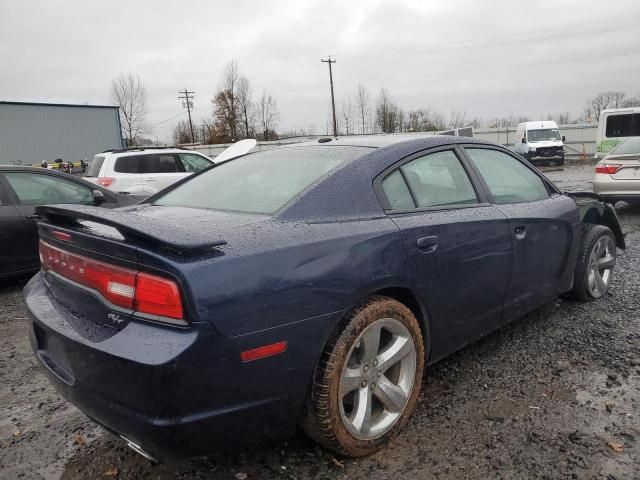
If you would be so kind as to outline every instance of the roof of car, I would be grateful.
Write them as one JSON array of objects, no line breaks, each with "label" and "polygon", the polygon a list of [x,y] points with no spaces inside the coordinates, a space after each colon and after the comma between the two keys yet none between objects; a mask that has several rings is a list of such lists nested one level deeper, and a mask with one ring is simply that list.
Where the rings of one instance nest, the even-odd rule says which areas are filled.
[{"label": "roof of car", "polygon": [[98,156],[114,155],[121,156],[144,155],[148,155],[162,153],[193,153],[203,155],[199,152],[188,149],[176,147],[141,147],[139,148],[119,149],[109,150],[96,154]]},{"label": "roof of car", "polygon": [[428,135],[422,134],[384,134],[334,137],[324,137],[314,141],[288,145],[287,147],[318,145],[335,146],[357,146],[375,148],[381,148],[403,143],[407,142],[407,146],[422,146],[426,148],[443,145],[465,143],[489,143],[485,141],[470,137],[462,137],[446,135]]}]

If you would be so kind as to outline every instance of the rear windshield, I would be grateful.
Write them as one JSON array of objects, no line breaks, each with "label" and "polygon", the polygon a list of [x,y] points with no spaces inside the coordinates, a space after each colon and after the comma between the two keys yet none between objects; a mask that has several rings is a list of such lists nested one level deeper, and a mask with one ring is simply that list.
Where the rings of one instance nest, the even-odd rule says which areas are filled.
[{"label": "rear windshield", "polygon": [[90,162],[84,175],[86,177],[96,177],[98,176],[104,161],[105,157],[100,155],[96,155],[92,161]]},{"label": "rear windshield", "polygon": [[341,164],[359,157],[371,151],[364,147],[308,146],[302,147],[282,148],[254,153],[223,163],[177,187],[155,201],[155,205],[167,205],[226,210],[253,213],[272,213],[276,211],[312,183]]},{"label": "rear windshield", "polygon": [[622,155],[627,154],[640,154],[640,136],[635,138],[631,138],[622,142],[613,149],[610,154]]}]

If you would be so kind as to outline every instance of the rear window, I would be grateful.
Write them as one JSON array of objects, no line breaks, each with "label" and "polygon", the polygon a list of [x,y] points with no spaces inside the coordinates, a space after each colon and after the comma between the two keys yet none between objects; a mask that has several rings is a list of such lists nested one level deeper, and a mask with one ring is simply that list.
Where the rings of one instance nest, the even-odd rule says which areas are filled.
[{"label": "rear window", "polygon": [[611,138],[621,137],[640,136],[640,113],[636,113],[630,114],[611,115],[606,118],[606,137]]},{"label": "rear window", "polygon": [[275,149],[250,154],[221,164],[193,178],[177,187],[155,201],[156,205],[173,205],[200,208],[227,210],[251,213],[274,213],[312,183],[341,164],[362,156],[372,150],[364,147],[312,146]]},{"label": "rear window", "polygon": [[96,155],[92,161],[90,162],[84,175],[86,177],[97,177],[99,174],[105,159],[105,157],[100,155]]},{"label": "rear window", "polygon": [[610,153],[611,154],[623,155],[628,154],[640,154],[640,136],[635,138],[631,138],[624,141],[615,147]]}]

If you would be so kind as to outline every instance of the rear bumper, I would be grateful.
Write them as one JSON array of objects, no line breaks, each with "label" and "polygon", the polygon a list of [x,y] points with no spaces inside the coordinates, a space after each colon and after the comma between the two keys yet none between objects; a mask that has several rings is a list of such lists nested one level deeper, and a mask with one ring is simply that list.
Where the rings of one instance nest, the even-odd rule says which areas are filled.
[{"label": "rear bumper", "polygon": [[[179,458],[205,455],[218,449],[282,439],[292,434],[297,424],[310,379],[322,345],[322,335],[318,328],[328,320],[322,317],[236,338],[222,338],[205,322],[183,330],[142,323],[132,322],[106,339],[91,342],[81,331],[66,320],[69,312],[49,295],[39,272],[25,287],[25,297],[30,323],[30,338],[33,351],[48,377],[60,394],[97,422],[132,441],[157,458]],[[243,364],[238,354],[243,350],[283,340],[294,346],[281,355]],[[296,349],[296,336],[303,334],[317,343],[317,349]]]},{"label": "rear bumper", "polygon": [[626,198],[633,199],[640,199],[640,180],[629,180],[613,179],[609,174],[595,174],[593,182],[593,191],[598,194],[607,198],[613,198],[623,200]]}]

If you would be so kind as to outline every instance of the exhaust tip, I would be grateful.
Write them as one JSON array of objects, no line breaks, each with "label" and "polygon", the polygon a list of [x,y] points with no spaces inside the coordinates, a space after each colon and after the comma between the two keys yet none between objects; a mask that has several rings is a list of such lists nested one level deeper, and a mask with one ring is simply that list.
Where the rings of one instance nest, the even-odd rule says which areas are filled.
[{"label": "exhaust tip", "polygon": [[127,447],[128,447],[148,460],[154,463],[160,463],[157,459],[147,452],[139,445],[125,437],[121,435],[120,436],[126,443]]}]

